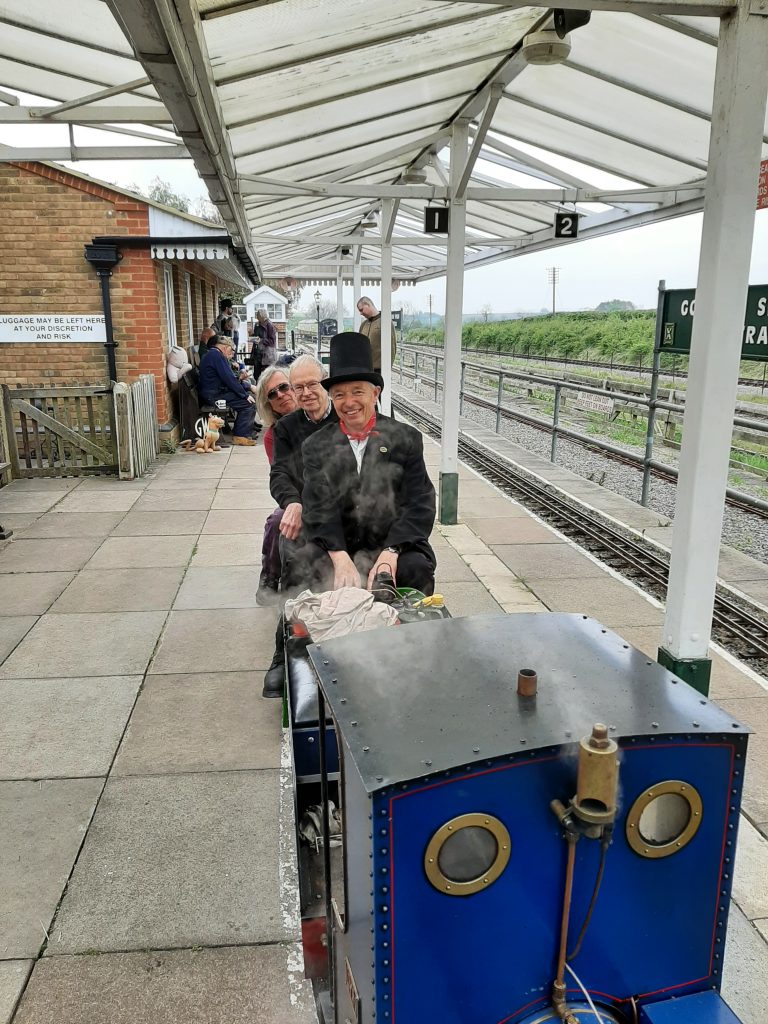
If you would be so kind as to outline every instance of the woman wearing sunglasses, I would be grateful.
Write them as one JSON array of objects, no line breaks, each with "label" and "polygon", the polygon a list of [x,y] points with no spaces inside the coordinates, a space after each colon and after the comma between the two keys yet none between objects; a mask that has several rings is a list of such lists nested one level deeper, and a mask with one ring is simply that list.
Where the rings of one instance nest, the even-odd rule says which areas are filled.
[{"label": "woman wearing sunglasses", "polygon": [[[296,398],[284,369],[276,366],[269,366],[261,373],[256,386],[256,404],[264,427],[263,444],[270,466],[273,459],[274,431],[275,422],[298,407]],[[279,550],[279,526],[284,511],[278,507],[268,517],[265,524],[262,551],[262,567],[256,599],[259,604],[271,604],[277,600],[281,569]]]}]

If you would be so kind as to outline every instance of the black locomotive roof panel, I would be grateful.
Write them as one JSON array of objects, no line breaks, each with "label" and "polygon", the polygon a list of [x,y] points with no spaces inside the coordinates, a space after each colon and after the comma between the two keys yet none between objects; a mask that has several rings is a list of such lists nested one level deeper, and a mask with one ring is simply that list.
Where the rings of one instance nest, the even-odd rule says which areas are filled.
[{"label": "black locomotive roof panel", "polygon": [[[612,737],[672,734],[743,734],[749,730],[657,663],[590,618],[575,614],[544,613],[482,616],[440,620],[364,632],[310,646],[308,650],[332,712],[369,791],[483,759],[576,741],[598,721],[610,726]],[[537,698],[517,698],[517,670],[525,668],[538,672]]]}]

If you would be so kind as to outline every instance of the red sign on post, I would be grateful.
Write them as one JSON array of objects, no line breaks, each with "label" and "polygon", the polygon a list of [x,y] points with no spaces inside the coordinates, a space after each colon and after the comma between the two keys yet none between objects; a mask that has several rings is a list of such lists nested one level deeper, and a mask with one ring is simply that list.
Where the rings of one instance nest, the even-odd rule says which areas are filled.
[{"label": "red sign on post", "polygon": [[757,210],[768,208],[768,160],[763,160],[760,165],[760,172],[758,181]]}]

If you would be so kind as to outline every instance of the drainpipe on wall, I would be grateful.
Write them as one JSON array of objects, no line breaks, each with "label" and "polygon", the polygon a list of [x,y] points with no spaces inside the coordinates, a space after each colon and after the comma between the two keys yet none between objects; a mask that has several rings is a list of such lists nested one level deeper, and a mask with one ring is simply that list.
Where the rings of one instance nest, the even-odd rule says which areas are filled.
[{"label": "drainpipe on wall", "polygon": [[116,344],[114,340],[109,280],[112,275],[112,269],[122,258],[115,245],[90,243],[84,246],[84,257],[94,268],[100,280],[103,310],[105,319],[106,340],[105,345],[107,356],[108,372],[110,382],[117,382],[117,375],[115,353]]}]

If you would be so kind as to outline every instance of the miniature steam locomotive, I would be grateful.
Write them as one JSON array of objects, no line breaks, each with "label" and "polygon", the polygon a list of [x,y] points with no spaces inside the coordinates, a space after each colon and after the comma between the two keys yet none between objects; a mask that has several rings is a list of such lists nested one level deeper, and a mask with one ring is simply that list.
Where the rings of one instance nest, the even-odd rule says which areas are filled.
[{"label": "miniature steam locomotive", "polygon": [[719,993],[747,738],[746,728],[620,638],[582,615],[522,614],[448,619],[348,636],[293,652],[290,710],[300,818],[314,800],[319,834],[311,850],[304,843],[302,885],[307,923],[327,933],[327,963],[314,971],[324,1019],[335,1024],[580,1024],[739,1024]]}]

